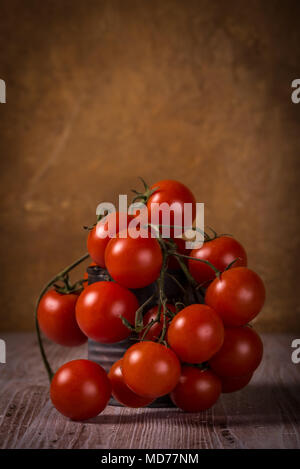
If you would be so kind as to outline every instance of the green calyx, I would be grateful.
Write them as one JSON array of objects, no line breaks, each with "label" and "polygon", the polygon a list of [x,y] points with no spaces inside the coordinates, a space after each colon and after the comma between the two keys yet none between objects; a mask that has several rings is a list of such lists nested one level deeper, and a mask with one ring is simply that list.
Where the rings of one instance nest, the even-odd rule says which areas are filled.
[{"label": "green calyx", "polygon": [[137,202],[135,201],[140,201],[145,204],[147,204],[148,201],[152,194],[158,190],[158,187],[151,189],[149,186],[142,177],[140,177],[138,178],[142,181],[144,188],[144,192],[140,192],[133,189],[132,188],[132,192],[136,195],[135,196],[132,201],[132,203]]}]

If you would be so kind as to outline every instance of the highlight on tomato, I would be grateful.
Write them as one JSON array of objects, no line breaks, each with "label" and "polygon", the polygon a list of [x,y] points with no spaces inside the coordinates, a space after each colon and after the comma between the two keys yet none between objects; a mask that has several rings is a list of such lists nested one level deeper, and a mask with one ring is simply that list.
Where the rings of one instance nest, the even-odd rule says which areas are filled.
[{"label": "highlight on tomato", "polygon": [[154,399],[169,393],[173,390],[179,380],[181,368],[179,360],[173,351],[162,344],[150,341],[144,341],[132,345],[126,352],[123,358],[122,367],[122,371],[125,383],[130,389],[138,395]]},{"label": "highlight on tomato", "polygon": [[222,321],[218,315],[213,309],[206,305],[197,304],[193,304],[181,310],[172,320],[168,328],[167,337],[167,342],[181,360],[188,363],[201,363],[210,359],[222,346],[224,338],[224,327]]},{"label": "highlight on tomato", "polygon": [[114,363],[109,372],[108,376],[111,382],[112,388],[112,394],[115,399],[123,405],[128,407],[137,408],[143,407],[149,405],[153,400],[152,398],[144,397],[140,396],[135,393],[125,384],[122,371],[122,359],[121,359]]},{"label": "highlight on tomato", "polygon": [[242,326],[248,323],[256,317],[263,307],[265,299],[265,288],[262,280],[255,272],[246,267],[234,267],[224,272],[212,282],[206,290],[205,299],[205,303],[214,309],[222,319],[226,326]]},{"label": "highlight on tomato", "polygon": [[52,289],[45,293],[38,304],[37,317],[40,328],[47,338],[60,345],[71,347],[82,345],[87,341],[87,337],[79,327],[76,318],[75,310],[78,299],[78,293],[72,293],[66,294],[60,293],[54,289]]},{"label": "highlight on tomato", "polygon": [[71,361],[61,366],[55,374],[52,380],[50,388],[50,394],[51,400],[55,408],[63,415],[73,420],[80,421],[86,420],[96,416],[103,411],[107,404],[111,394],[111,383],[104,369],[99,365],[89,360],[80,359]]},{"label": "highlight on tomato", "polygon": [[131,215],[118,212],[112,212],[100,220],[89,232],[87,240],[87,248],[90,255],[93,261],[98,265],[103,268],[105,267],[105,250],[110,240],[116,236],[120,229],[122,223],[124,220],[125,228],[129,226],[128,225],[133,218]]},{"label": "highlight on tomato", "polygon": [[76,318],[80,328],[86,336],[101,343],[111,343],[118,342],[127,338],[131,332],[122,322],[122,316],[130,323],[134,325],[135,317],[135,313],[139,306],[136,296],[129,290],[114,282],[102,281],[88,286],[83,290],[78,299],[76,306]]},{"label": "highlight on tomato", "polygon": [[[175,180],[162,180],[157,182],[150,187],[150,191],[154,191],[147,200],[147,206],[150,218],[156,217],[159,223],[162,224],[164,220],[164,209],[159,212],[157,204],[161,204],[166,203],[174,209],[170,213],[170,225],[174,227],[175,221],[178,228],[178,234],[182,234],[185,230],[184,223],[184,204],[190,204],[192,216],[191,217],[191,224],[196,216],[196,200],[193,194],[187,186]],[[170,230],[170,237],[174,237],[174,233],[177,234],[173,227]],[[167,207],[165,212],[167,212]]]},{"label": "highlight on tomato", "polygon": [[[132,232],[129,230],[123,235],[127,237],[121,237],[119,232],[116,239],[111,239],[108,244],[105,251],[105,264],[108,271],[111,276],[116,282],[125,287],[134,289],[144,287],[151,284],[159,277],[162,266],[162,254],[160,246],[157,239],[150,237],[148,232],[141,230],[137,238],[132,238]],[[142,237],[144,232],[147,237]]]},{"label": "highlight on tomato", "polygon": [[247,255],[243,246],[231,236],[222,235],[204,243],[202,247],[191,251],[190,255],[193,259],[189,259],[188,264],[189,270],[196,281],[200,284],[206,284],[215,279],[215,271],[207,264],[194,259],[199,259],[211,262],[221,273],[234,261],[233,267],[243,266],[247,266]]}]

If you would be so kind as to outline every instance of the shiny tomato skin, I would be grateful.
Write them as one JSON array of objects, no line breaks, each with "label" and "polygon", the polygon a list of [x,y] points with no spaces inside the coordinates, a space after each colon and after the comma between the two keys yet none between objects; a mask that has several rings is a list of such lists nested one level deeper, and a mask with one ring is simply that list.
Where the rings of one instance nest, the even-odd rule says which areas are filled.
[{"label": "shiny tomato skin", "polygon": [[[183,216],[184,210],[184,203],[188,203],[192,204],[192,220],[194,220],[196,213],[196,199],[188,187],[178,181],[172,180],[161,180],[151,186],[151,189],[157,189],[150,197],[147,202],[147,206],[149,211],[149,219],[156,211],[155,206],[152,204],[156,203],[160,204],[164,203],[173,204],[177,204],[174,212],[179,214],[181,228],[180,233],[184,232],[184,220]],[[170,225],[174,225],[175,218],[173,211],[170,214]],[[159,223],[161,224],[163,220],[162,213],[160,213],[158,219]],[[174,233],[174,229],[170,229],[171,238]]]},{"label": "shiny tomato skin", "polygon": [[58,344],[65,346],[78,346],[86,342],[87,338],[80,329],[77,323],[75,313],[76,304],[78,299],[78,294],[74,293],[70,294],[62,294],[57,292],[53,289],[51,289],[43,296],[39,304],[37,314],[40,328],[47,338]]},{"label": "shiny tomato skin", "polygon": [[132,324],[134,324],[135,318],[135,313],[138,308],[138,301],[134,294],[130,291],[114,282],[101,281],[91,284],[84,289],[78,299],[76,306],[76,318],[79,326],[84,333],[90,338],[101,343],[114,343],[125,339],[130,335],[130,331],[122,322],[121,316],[123,316]]},{"label": "shiny tomato skin", "polygon": [[[208,261],[216,267],[219,271],[223,272],[230,263],[237,259],[237,260],[233,265],[234,267],[243,266],[247,266],[247,255],[245,250],[239,242],[230,236],[221,236],[213,240],[205,242],[201,248],[192,250],[190,256],[196,259]],[[200,284],[205,284],[215,279],[215,273],[211,267],[203,262],[195,260],[189,259],[188,264],[189,270],[196,281]]]},{"label": "shiny tomato skin", "polygon": [[125,287],[134,289],[144,287],[154,282],[159,276],[162,265],[162,253],[158,241],[154,238],[149,237],[145,238],[140,236],[134,239],[130,235],[130,229],[126,238],[117,237],[116,239],[111,239],[107,246],[105,253],[105,263],[108,271],[111,276],[116,282]]},{"label": "shiny tomato skin", "polygon": [[60,413],[69,418],[76,421],[86,420],[96,416],[103,411],[107,404],[111,394],[111,385],[106,373],[100,365],[88,360],[73,360],[61,366],[55,374],[51,382],[50,393],[51,400],[54,406]]},{"label": "shiny tomato skin", "polygon": [[[163,324],[164,320],[163,315],[161,312],[160,321],[155,323],[154,323],[145,336],[144,335],[145,329],[143,329],[139,336],[141,338],[143,337],[144,340],[157,341],[159,338],[163,328]],[[146,327],[151,321],[156,319],[158,308],[158,306],[156,305],[148,311],[145,315],[143,319],[143,323]],[[166,306],[174,313],[176,313],[176,309],[175,306],[171,304],[167,304]],[[169,316],[168,318],[167,316],[167,324],[169,324],[170,320]]]},{"label": "shiny tomato skin", "polygon": [[263,344],[258,334],[251,327],[245,326],[244,327],[230,328],[225,328],[224,343],[220,350],[213,356],[209,362],[209,365],[216,374],[221,377],[240,377],[254,372],[261,362],[263,354]]},{"label": "shiny tomato skin", "polygon": [[123,357],[122,370],[125,382],[130,389],[138,395],[154,399],[169,393],[175,388],[180,376],[180,363],[176,355],[172,350],[161,344],[150,341],[144,341],[135,344],[128,349]]},{"label": "shiny tomato skin", "polygon": [[230,393],[238,391],[242,389],[248,385],[254,373],[250,373],[239,377],[221,377],[222,387],[222,393]]},{"label": "shiny tomato skin", "polygon": [[235,267],[221,274],[220,278],[216,278],[207,289],[205,297],[205,303],[213,308],[220,316],[226,326],[241,326],[246,324],[256,317],[261,310],[265,300],[265,288],[262,280],[255,272],[245,267]]},{"label": "shiny tomato skin", "polygon": [[223,324],[220,318],[213,309],[205,305],[197,304],[193,304],[180,311],[172,320],[168,328],[167,337],[167,342],[174,351],[181,361],[194,364],[204,362],[210,359],[222,346],[224,338],[224,329]]},{"label": "shiny tomato skin", "polygon": [[122,359],[121,359],[114,363],[109,372],[108,376],[111,382],[112,388],[112,394],[115,399],[123,405],[129,407],[134,408],[138,408],[146,406],[150,404],[153,400],[153,399],[140,396],[135,393],[125,384],[122,372]]},{"label": "shiny tomato skin", "polygon": [[221,393],[221,381],[214,373],[208,370],[204,370],[191,366],[183,366],[180,378],[177,385],[170,395],[174,404],[181,409],[187,412],[199,412],[208,409],[214,405],[218,399]]},{"label": "shiny tomato skin", "polygon": [[[89,233],[87,241],[87,248],[91,258],[98,265],[103,268],[105,267],[105,250],[110,240],[115,237],[119,231],[120,227],[119,211],[114,213],[111,213],[99,221],[96,225]],[[121,214],[124,216],[125,224],[125,229],[133,218],[131,215],[125,214]],[[115,227],[111,222],[115,216]]]}]

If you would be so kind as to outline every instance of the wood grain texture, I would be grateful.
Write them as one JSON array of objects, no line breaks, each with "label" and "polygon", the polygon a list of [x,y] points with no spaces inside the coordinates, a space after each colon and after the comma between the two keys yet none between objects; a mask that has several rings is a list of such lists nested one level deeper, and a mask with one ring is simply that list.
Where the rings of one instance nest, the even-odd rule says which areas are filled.
[{"label": "wood grain texture", "polygon": [[[61,416],[52,406],[49,400],[47,379],[40,359],[35,336],[31,334],[8,334],[4,337],[7,345],[7,363],[0,366],[0,448],[135,448],[162,449],[189,448],[300,448],[300,365],[294,365],[291,361],[291,335],[264,335],[265,354],[262,364],[256,373],[250,385],[242,391],[229,395],[223,395],[215,407],[211,410],[197,414],[187,414],[175,409],[140,409],[136,410],[108,406],[104,412],[94,419],[83,423],[73,422]],[[55,367],[69,360],[87,355],[87,347],[83,346],[77,349],[66,349],[47,343],[47,348],[51,362]]]}]

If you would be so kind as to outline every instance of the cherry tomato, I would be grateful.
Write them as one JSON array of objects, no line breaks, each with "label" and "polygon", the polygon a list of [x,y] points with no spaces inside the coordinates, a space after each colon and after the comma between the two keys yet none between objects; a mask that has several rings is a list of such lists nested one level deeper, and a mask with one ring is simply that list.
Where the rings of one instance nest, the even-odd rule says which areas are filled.
[{"label": "cherry tomato", "polygon": [[224,336],[224,329],[223,324],[220,318],[213,309],[205,305],[197,304],[193,304],[180,311],[172,320],[169,326],[167,334],[167,340],[170,346],[182,361],[189,363],[200,363],[208,360],[222,347]]},{"label": "cherry tomato", "polygon": [[143,407],[151,403],[154,400],[151,398],[146,398],[138,395],[131,390],[125,383],[123,378],[122,369],[122,359],[120,359],[112,366],[108,375],[110,379],[112,386],[112,394],[117,401],[124,405],[128,407],[137,408]]},{"label": "cherry tomato", "polygon": [[[222,236],[204,243],[201,248],[192,250],[190,256],[194,258],[208,261],[214,265],[219,271],[223,272],[229,264],[238,258],[238,259],[233,265],[234,267],[243,266],[247,266],[247,255],[242,245],[232,237],[226,236]],[[188,263],[189,269],[192,275],[199,284],[204,284],[214,279],[215,279],[215,273],[210,266],[200,261],[189,259]]]},{"label": "cherry tomato", "polygon": [[121,316],[125,317],[131,324],[134,324],[135,318],[135,313],[138,308],[138,303],[137,299],[133,293],[127,289],[113,282],[100,281],[90,285],[85,288],[79,297],[76,306],[76,317],[78,324],[81,329],[89,338],[102,343],[111,343],[118,342],[126,338],[130,335],[130,330],[122,324]]},{"label": "cherry tomato", "polygon": [[78,298],[78,294],[74,293],[70,294],[62,294],[52,289],[47,292],[42,298],[39,304],[37,313],[39,326],[42,331],[49,339],[58,344],[71,347],[80,345],[86,342],[87,338],[80,329],[76,321],[75,313],[75,309]]},{"label": "cherry tomato", "polygon": [[243,376],[237,377],[221,377],[222,387],[222,393],[230,393],[238,391],[247,386],[251,379],[254,373],[250,373]]},{"label": "cherry tomato", "polygon": [[220,316],[226,326],[241,326],[246,324],[254,318],[259,313],[263,306],[265,299],[265,287],[260,277],[253,271],[245,267],[236,267],[222,273],[220,278],[216,278],[209,286],[206,292],[205,299],[205,303],[213,308]]},{"label": "cherry tomato", "polygon": [[131,237],[129,229],[126,238],[118,237],[109,241],[105,253],[105,263],[109,273],[115,281],[127,288],[142,288],[154,282],[159,276],[162,265],[162,253],[158,241],[154,238],[149,237],[145,238],[140,236],[135,239]]},{"label": "cherry tomato", "polygon": [[61,366],[55,374],[52,380],[50,390],[50,395],[53,405],[60,413],[73,420],[82,421],[96,416],[103,411],[107,404],[111,394],[111,385],[106,373],[102,367],[90,360],[73,360]]},{"label": "cherry tomato", "polygon": [[[87,241],[87,248],[90,255],[94,262],[101,267],[105,267],[105,249],[111,238],[114,238],[119,231],[120,227],[120,218],[119,220],[120,212],[115,212],[109,214],[105,217],[100,220],[97,224],[89,233]],[[129,223],[133,218],[131,215],[125,214],[121,214],[124,216],[125,224],[125,229]]]},{"label": "cherry tomato", "polygon": [[[171,180],[162,180],[151,186],[151,189],[157,189],[150,197],[147,202],[147,206],[149,211],[149,216],[154,224],[153,216],[157,215],[159,225],[164,222],[163,214],[168,214],[168,210],[157,211],[157,208],[152,204],[158,204],[167,203],[169,206],[173,204],[174,211],[170,211],[170,225],[174,225],[178,218],[178,222],[175,224],[181,226],[180,235],[184,230],[184,203],[191,203],[192,213],[192,220],[194,220],[196,213],[196,201],[194,196],[190,190],[183,184],[177,181]],[[170,236],[174,235],[174,229],[170,229]]]},{"label": "cherry tomato", "polygon": [[218,376],[225,377],[240,377],[254,372],[259,365],[261,361],[263,353],[263,344],[258,334],[251,328],[247,326],[234,328],[225,328],[224,343],[220,350],[213,356],[209,362],[212,369]]},{"label": "cherry tomato", "polygon": [[172,350],[161,344],[150,341],[146,341],[137,343],[130,347],[126,352],[123,358],[122,369],[124,380],[127,385],[132,391],[141,396],[148,397],[153,399],[167,394],[173,390],[177,383],[180,376],[180,363],[176,355]]},{"label": "cherry tomato", "polygon": [[[144,337],[145,329],[143,329],[139,336],[145,340],[155,341],[159,338],[163,328],[164,318],[161,312],[160,320],[159,322],[155,322],[148,331]],[[158,306],[155,306],[149,310],[145,315],[143,319],[144,326],[149,325],[151,321],[155,321],[157,316]],[[166,307],[174,313],[176,313],[176,307],[172,304],[167,304]],[[170,317],[166,317],[167,323],[168,325],[170,321]]]},{"label": "cherry tomato", "polygon": [[188,412],[199,412],[208,409],[214,405],[220,396],[221,390],[221,381],[214,373],[208,370],[202,370],[198,368],[190,366],[183,366],[180,378],[177,385],[170,395],[174,404],[181,409]]}]

